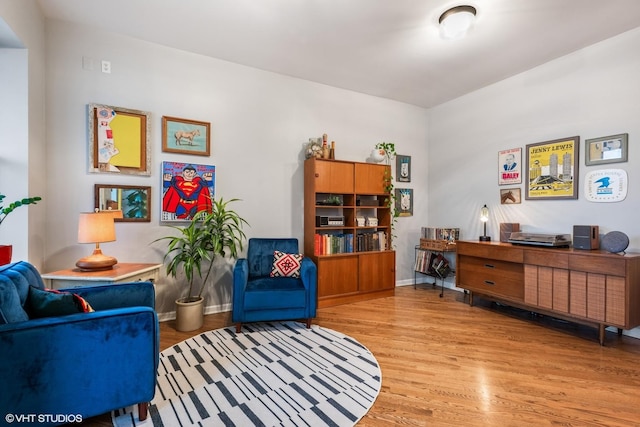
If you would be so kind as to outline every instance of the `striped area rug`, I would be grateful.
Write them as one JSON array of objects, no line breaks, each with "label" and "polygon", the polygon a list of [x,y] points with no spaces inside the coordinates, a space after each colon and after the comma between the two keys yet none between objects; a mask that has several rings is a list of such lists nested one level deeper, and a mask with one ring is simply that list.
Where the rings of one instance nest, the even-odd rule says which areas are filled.
[{"label": "striped area rug", "polygon": [[138,420],[137,405],[112,412],[112,419],[115,427],[148,426],[160,427],[196,425],[211,426],[353,426],[363,417],[373,404],[381,388],[381,372],[375,357],[362,345],[354,339],[333,330],[317,326],[307,329],[304,324],[293,322],[243,324],[243,333],[236,335],[234,327],[209,331],[177,344],[161,353],[155,397],[149,407],[149,417],[143,423]]}]

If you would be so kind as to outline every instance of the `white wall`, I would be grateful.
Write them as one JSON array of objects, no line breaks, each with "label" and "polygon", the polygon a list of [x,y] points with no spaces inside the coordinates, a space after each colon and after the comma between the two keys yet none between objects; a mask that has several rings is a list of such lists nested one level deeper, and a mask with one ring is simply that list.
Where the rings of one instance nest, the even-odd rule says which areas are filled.
[{"label": "white wall", "polygon": [[[482,233],[479,218],[480,208],[486,203],[492,212],[488,231],[497,241],[499,222],[518,222],[525,231],[545,233],[572,233],[573,224],[599,224],[601,233],[617,230],[625,232],[631,240],[629,250],[640,251],[640,230],[637,219],[640,208],[640,182],[637,174],[640,167],[640,151],[636,142],[640,136],[640,79],[640,54],[637,48],[640,44],[640,29],[636,29],[592,46],[432,109],[429,113],[429,218],[434,225],[460,226],[463,239],[476,240]],[[500,205],[499,191],[498,180],[498,150],[522,147],[525,162],[525,145],[580,135],[579,184],[578,200],[524,200],[524,184],[516,185],[522,189],[522,204]],[[583,186],[586,171],[619,167],[629,173],[629,191],[625,200],[617,203],[593,203],[585,200]],[[584,166],[584,140],[621,133],[629,133],[629,162],[597,166]]]},{"label": "white wall", "polygon": [[[1,58],[0,73],[2,77],[0,107],[1,116],[0,131],[3,135],[0,139],[0,191],[7,196],[6,202],[37,195],[44,196],[45,146],[45,137],[44,84],[45,78],[44,19],[35,0],[26,0],[19,2],[8,0],[0,0],[0,20],[4,21],[2,26],[13,40],[11,46],[22,46],[26,49],[3,49]],[[45,246],[44,239],[44,220],[46,213],[46,199],[37,206],[23,207],[19,211],[15,211],[3,225],[0,234],[0,244],[12,244],[14,247],[13,260],[28,259],[39,269],[43,264]]]},{"label": "white wall", "polygon": [[[426,222],[426,164],[427,112],[421,108],[271,73],[58,21],[47,21],[47,191],[50,213],[47,224],[46,271],[72,267],[77,259],[90,253],[91,247],[76,244],[78,212],[93,209],[93,184],[127,184],[152,186],[153,210],[151,223],[117,223],[117,242],[100,245],[103,251],[123,262],[162,262],[163,245],[150,243],[169,231],[158,223],[161,190],[160,165],[163,160],[212,164],[216,166],[216,197],[243,199],[234,208],[252,225],[246,229],[248,237],[297,237],[303,243],[303,143],[326,132],[336,143],[336,158],[363,162],[378,141],[395,142],[398,153],[413,156],[414,217],[399,219],[397,224],[398,280],[412,279],[413,245],[421,225]],[[151,112],[152,177],[88,173],[86,106],[91,102]],[[211,158],[161,152],[161,119],[163,115],[211,122]],[[217,290],[211,294],[207,304],[215,309],[228,308],[231,281],[230,265],[225,265],[216,275]],[[178,291],[170,278],[163,278],[158,287],[158,311],[171,312]],[[112,74],[104,74],[99,71],[101,60],[111,60]],[[83,56],[96,61],[94,71],[82,69]]]},{"label": "white wall", "polygon": [[[477,240],[482,233],[479,217],[480,209],[486,202],[491,214],[487,233],[499,241],[499,222],[519,222],[524,232],[572,234],[573,224],[599,225],[601,234],[616,230],[626,233],[630,239],[629,251],[639,252],[640,248],[640,227],[637,220],[640,207],[640,150],[637,142],[640,137],[640,50],[640,28],[628,32],[429,110],[429,201],[428,216],[433,226],[459,226],[464,240]],[[577,200],[525,200],[524,184],[514,186],[522,189],[522,204],[501,205],[499,195],[498,182],[498,150],[522,147],[525,162],[525,145],[580,135],[579,182],[579,196]],[[628,171],[629,189],[626,200],[616,203],[595,203],[585,200],[583,186],[586,171],[617,167]],[[586,167],[584,157],[584,140],[621,133],[629,133],[628,162]],[[640,338],[640,327],[630,333]]]}]

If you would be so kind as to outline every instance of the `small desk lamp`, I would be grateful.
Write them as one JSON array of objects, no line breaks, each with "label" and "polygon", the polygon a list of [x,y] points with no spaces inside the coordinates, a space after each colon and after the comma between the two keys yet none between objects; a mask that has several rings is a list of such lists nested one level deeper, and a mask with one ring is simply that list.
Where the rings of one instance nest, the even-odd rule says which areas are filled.
[{"label": "small desk lamp", "polygon": [[106,242],[111,242],[116,240],[115,227],[114,218],[122,218],[122,211],[100,211],[96,210],[96,212],[80,214],[78,229],[78,243],[95,243],[95,248],[91,256],[82,258],[76,262],[76,266],[83,271],[96,271],[112,269],[117,262],[116,258],[104,255],[101,250],[99,244]]},{"label": "small desk lamp", "polygon": [[481,208],[481,212],[480,219],[483,224],[483,236],[478,237],[480,242],[481,241],[487,242],[491,241],[491,237],[487,235],[487,223],[489,219],[489,210],[486,204]]}]

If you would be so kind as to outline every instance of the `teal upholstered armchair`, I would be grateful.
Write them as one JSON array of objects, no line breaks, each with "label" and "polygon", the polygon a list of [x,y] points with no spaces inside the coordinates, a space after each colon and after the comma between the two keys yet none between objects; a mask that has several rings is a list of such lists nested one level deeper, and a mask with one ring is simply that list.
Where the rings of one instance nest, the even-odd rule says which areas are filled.
[{"label": "teal upholstered armchair", "polygon": [[[283,320],[306,320],[307,327],[310,327],[311,319],[316,316],[317,294],[317,267],[310,258],[303,257],[299,262],[299,277],[271,277],[274,264],[274,252],[278,251],[288,255],[299,255],[298,240],[289,238],[249,238],[247,257],[238,259],[233,272],[233,299],[232,320],[236,325],[237,332],[241,332],[242,323],[251,322]],[[283,263],[297,263],[298,261],[283,259]],[[292,265],[282,265],[285,270]]]},{"label": "teal upholstered armchair", "polygon": [[[146,417],[148,403],[154,396],[159,350],[158,320],[154,308],[155,294],[152,282],[144,282],[77,288],[70,290],[81,298],[74,297],[74,302],[85,300],[95,311],[77,310],[52,293],[43,291],[44,285],[39,273],[31,264],[23,262],[0,266],[0,414],[23,417],[19,425],[55,425],[76,421],[138,403],[141,418]],[[51,313],[62,308],[76,313],[59,315]],[[72,296],[66,292],[60,298]]]}]

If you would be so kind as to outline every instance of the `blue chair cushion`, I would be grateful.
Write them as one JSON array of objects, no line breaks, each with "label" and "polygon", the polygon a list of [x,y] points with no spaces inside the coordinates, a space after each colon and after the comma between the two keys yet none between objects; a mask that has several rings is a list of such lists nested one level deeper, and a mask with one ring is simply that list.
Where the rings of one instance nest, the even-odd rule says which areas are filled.
[{"label": "blue chair cushion", "polygon": [[249,277],[254,278],[270,276],[272,270],[274,259],[274,251],[278,250],[285,253],[298,253],[298,240],[290,238],[262,239],[255,238],[251,238],[249,242],[247,257],[249,264]]},{"label": "blue chair cushion", "polygon": [[244,301],[244,309],[248,311],[255,310],[260,310],[279,309],[284,308],[288,309],[293,308],[304,308],[306,305],[306,290],[300,279],[290,278],[279,278],[275,280],[272,278],[263,278],[248,281]]}]

